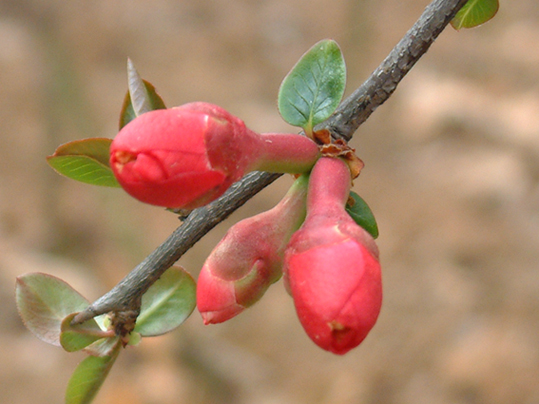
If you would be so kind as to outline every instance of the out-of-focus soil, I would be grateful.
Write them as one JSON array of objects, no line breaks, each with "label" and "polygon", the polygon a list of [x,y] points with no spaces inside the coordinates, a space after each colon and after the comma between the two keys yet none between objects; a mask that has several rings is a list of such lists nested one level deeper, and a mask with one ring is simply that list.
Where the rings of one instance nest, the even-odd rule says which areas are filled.
[{"label": "out-of-focus soil", "polygon": [[[539,3],[535,0],[502,2],[498,17],[481,28],[456,32],[449,27],[393,94],[359,130],[351,143],[367,165],[354,187],[372,206],[380,226],[379,243],[384,272],[385,301],[379,322],[361,346],[342,358],[320,350],[305,336],[281,282],[272,287],[262,301],[232,321],[218,326],[203,326],[197,311],[181,328],[166,336],[146,340],[121,355],[95,402],[99,404],[239,403],[528,404],[539,403]],[[44,161],[60,143],[87,137],[113,137],[117,130],[117,118],[126,88],[125,61],[130,56],[143,76],[155,85],[169,106],[200,100],[221,104],[257,131],[297,131],[281,122],[275,101],[280,81],[304,51],[321,38],[331,37],[339,41],[347,61],[349,93],[380,63],[429,2],[387,0],[147,1],[70,1],[4,0],[0,2],[0,305],[0,402],[14,404],[62,403],[66,382],[82,354],[68,354],[37,339],[21,325],[14,303],[15,276],[38,270],[63,277],[91,300],[105,293],[180,224],[173,214],[132,200],[120,190],[88,186],[57,176]],[[232,222],[274,206],[292,181],[284,176],[209,234],[179,262],[196,276],[204,259]]]}]

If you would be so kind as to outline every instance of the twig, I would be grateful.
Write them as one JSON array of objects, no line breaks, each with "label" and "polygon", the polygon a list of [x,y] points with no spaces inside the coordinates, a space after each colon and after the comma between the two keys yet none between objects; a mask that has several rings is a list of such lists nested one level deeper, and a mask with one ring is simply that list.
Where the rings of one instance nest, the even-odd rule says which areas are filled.
[{"label": "twig", "polygon": [[[252,197],[278,178],[281,174],[253,172],[234,185],[219,199],[204,207],[194,210],[166,241],[155,250],[109,292],[101,297],[74,318],[73,323],[81,323],[101,314],[109,312],[128,312],[137,314],[140,308],[141,297],[153,283],[204,235]],[[356,130],[370,115],[379,106],[388,99],[404,76],[422,56],[467,0],[434,0],[382,63],[356,91],[342,103],[335,113],[325,122],[317,126],[315,130],[327,129],[336,138],[350,140]]]},{"label": "twig", "polygon": [[315,130],[328,129],[334,138],[342,138],[348,142],[360,125],[367,120],[374,110],[388,99],[395,90],[398,84],[422,56],[426,53],[430,46],[453,18],[458,11],[468,0],[434,0],[427,7],[419,19],[394,48],[386,58],[370,76],[357,90],[341,103],[339,107],[329,119],[317,126]]},{"label": "twig", "polygon": [[193,210],[179,227],[170,235],[168,239],[155,250],[110,291],[95,302],[74,318],[73,323],[81,323],[101,314],[113,311],[136,311],[140,309],[140,299],[149,287],[189,249],[208,232],[251,198],[282,175],[262,172],[251,172],[240,181],[232,185],[222,197],[203,207]]}]

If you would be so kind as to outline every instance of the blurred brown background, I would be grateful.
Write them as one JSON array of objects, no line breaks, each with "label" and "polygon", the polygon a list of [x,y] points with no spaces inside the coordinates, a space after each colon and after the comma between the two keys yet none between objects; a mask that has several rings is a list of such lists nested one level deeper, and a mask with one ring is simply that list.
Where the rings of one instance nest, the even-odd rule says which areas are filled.
[{"label": "blurred brown background", "polygon": [[[367,165],[354,188],[369,202],[379,220],[381,256],[384,270],[385,301],[378,325],[360,347],[341,358],[318,349],[304,333],[281,283],[274,285],[260,303],[227,324],[204,327],[197,312],[180,328],[167,336],[146,340],[121,355],[95,402],[99,404],[240,403],[334,403],[396,404],[539,403],[539,3],[535,0],[503,1],[497,18],[481,28],[458,32],[448,28],[393,95],[356,134],[352,144]],[[44,161],[60,143],[87,137],[116,135],[119,109],[126,89],[125,58],[131,57],[142,76],[154,84],[169,106],[200,100],[221,104],[257,131],[297,131],[281,122],[275,102],[280,81],[304,51],[321,38],[336,38],[347,60],[349,93],[369,75],[421,13],[428,1],[373,0],[87,1],[0,0],[0,338],[0,402],[45,404],[62,402],[66,382],[83,354],[68,354],[37,339],[21,325],[14,303],[15,276],[34,270],[59,275],[92,300],[102,295],[168,236],[180,222],[171,213],[133,201],[120,190],[88,186],[60,177]],[[207,236],[180,261],[195,275],[207,255],[232,222],[274,206],[292,181],[284,176]]]}]

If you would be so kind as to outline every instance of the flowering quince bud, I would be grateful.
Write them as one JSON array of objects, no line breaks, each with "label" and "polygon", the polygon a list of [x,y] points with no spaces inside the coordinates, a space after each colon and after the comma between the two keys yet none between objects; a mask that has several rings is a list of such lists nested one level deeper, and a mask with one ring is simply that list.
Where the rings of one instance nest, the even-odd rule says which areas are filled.
[{"label": "flowering quince bud", "polygon": [[382,298],[381,270],[378,258],[378,249],[372,237],[352,220],[344,209],[351,185],[350,172],[346,164],[338,158],[323,157],[317,162],[311,174],[307,199],[307,216],[302,226],[292,237],[285,251],[284,282],[293,298],[298,316],[309,337],[320,347],[337,354],[343,354],[360,344],[374,325],[380,313]]},{"label": "flowering quince bud", "polygon": [[278,280],[282,274],[282,266],[285,247],[293,232],[298,229],[305,216],[305,202],[308,180],[307,174],[298,178],[280,203],[270,210],[239,222],[230,228],[225,236],[208,257],[200,273],[197,284],[197,306],[206,324],[223,322],[235,316],[260,299],[270,285]]},{"label": "flowering quince bud", "polygon": [[122,128],[111,144],[110,153],[110,165],[120,185],[132,196],[146,203],[172,208],[191,209],[202,206],[222,195],[231,184],[239,179],[246,173],[253,170],[299,173],[309,171],[319,156],[318,146],[308,138],[293,134],[257,134],[246,127],[243,121],[218,106],[206,103],[197,102],[169,109],[154,110],[141,115]]}]

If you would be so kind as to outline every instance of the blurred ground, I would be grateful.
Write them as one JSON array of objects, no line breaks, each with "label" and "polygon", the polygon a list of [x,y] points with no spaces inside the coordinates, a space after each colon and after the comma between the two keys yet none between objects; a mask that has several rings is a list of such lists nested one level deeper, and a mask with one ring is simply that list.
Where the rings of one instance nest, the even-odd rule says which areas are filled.
[{"label": "blurred ground", "polygon": [[[204,327],[197,312],[175,333],[149,340],[122,355],[95,402],[99,404],[240,403],[422,404],[539,403],[539,3],[534,0],[503,2],[497,18],[479,29],[458,32],[448,28],[393,95],[360,129],[351,143],[367,165],[355,187],[376,213],[381,233],[379,243],[384,271],[385,299],[379,323],[362,345],[342,358],[319,350],[304,334],[280,282],[255,307],[225,325]],[[44,158],[63,142],[86,137],[115,135],[119,110],[126,89],[125,64],[129,55],[143,76],[156,86],[169,106],[200,100],[221,104],[257,131],[290,131],[278,116],[275,100],[280,81],[303,52],[321,38],[336,38],[347,60],[349,93],[367,77],[422,12],[428,1],[367,0],[167,1],[74,1],[0,0],[0,305],[0,401],[12,404],[45,404],[62,402],[66,381],[82,355],[69,354],[39,341],[22,326],[13,303],[15,276],[36,270],[61,276],[92,300],[106,292],[180,224],[173,214],[133,201],[119,190],[101,189],[61,178],[48,167]],[[283,177],[206,237],[180,263],[196,275],[205,257],[233,221],[271,207],[287,189],[291,179]]]}]

